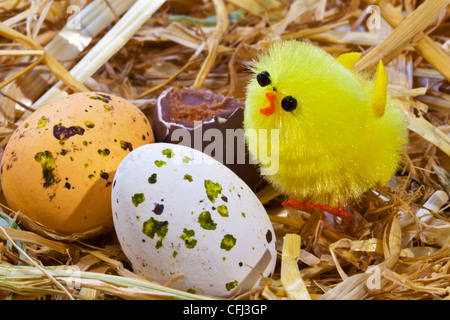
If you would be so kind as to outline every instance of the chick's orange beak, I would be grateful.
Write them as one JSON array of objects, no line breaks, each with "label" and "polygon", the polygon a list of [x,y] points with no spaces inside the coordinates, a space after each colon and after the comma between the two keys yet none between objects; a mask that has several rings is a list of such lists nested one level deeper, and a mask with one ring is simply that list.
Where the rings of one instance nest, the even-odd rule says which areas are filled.
[{"label": "chick's orange beak", "polygon": [[262,115],[268,116],[272,115],[275,111],[275,99],[276,97],[274,92],[266,92],[266,97],[269,102],[269,106],[264,108],[262,108],[259,110]]}]

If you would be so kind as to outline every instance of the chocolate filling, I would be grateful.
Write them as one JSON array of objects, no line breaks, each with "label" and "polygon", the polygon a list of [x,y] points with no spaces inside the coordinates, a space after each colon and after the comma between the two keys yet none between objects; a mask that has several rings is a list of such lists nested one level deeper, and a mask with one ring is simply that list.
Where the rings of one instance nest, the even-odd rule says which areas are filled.
[{"label": "chocolate filling", "polygon": [[[202,123],[201,130],[203,135],[209,129],[219,129],[224,136],[223,155],[222,163],[232,170],[254,190],[258,185],[258,189],[264,186],[265,183],[259,173],[258,167],[250,163],[248,152],[244,139],[236,139],[234,145],[234,150],[226,146],[226,134],[227,130],[243,129],[244,109],[245,103],[237,99],[216,94],[206,90],[199,90],[187,88],[177,89],[173,88],[169,88],[162,93],[158,100],[158,105],[155,111],[155,115],[153,119],[153,128],[156,142],[181,143],[180,138],[172,139],[172,133],[179,129],[183,129],[188,131],[191,137],[189,147],[196,148],[194,131],[198,128],[198,122]],[[245,163],[241,164],[237,162],[237,158],[238,150],[242,150],[245,147]],[[229,163],[226,162],[228,152],[233,152],[234,163]],[[200,151],[204,151],[211,141],[202,140]]]},{"label": "chocolate filling", "polygon": [[162,117],[164,121],[180,124],[189,127],[193,127],[195,123],[201,121],[206,122],[212,119],[216,116],[220,116],[227,119],[238,107],[243,107],[243,103],[229,97],[225,97],[204,91],[185,88],[178,90],[171,90],[166,97],[166,98],[161,101],[162,107]]}]

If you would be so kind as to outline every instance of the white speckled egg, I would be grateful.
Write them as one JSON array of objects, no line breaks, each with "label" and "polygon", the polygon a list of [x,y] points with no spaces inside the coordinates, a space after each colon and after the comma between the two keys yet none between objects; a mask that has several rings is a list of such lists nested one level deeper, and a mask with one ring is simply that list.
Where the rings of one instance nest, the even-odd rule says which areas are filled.
[{"label": "white speckled egg", "polygon": [[258,198],[240,178],[224,165],[203,153],[185,146],[163,143],[156,143],[139,147],[126,156],[119,166],[114,179],[112,193],[112,203],[114,226],[121,245],[135,272],[151,280],[164,284],[180,276],[170,287],[195,293],[218,297],[229,297],[239,292],[245,292],[258,285],[262,273],[266,278],[273,273],[276,261],[275,235],[272,225],[264,208]]}]

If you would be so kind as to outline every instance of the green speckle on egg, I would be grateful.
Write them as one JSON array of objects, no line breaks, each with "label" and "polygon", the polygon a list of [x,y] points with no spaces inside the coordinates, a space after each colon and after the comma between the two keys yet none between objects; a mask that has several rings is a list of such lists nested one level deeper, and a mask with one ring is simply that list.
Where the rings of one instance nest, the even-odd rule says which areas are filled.
[{"label": "green speckle on egg", "polygon": [[95,175],[93,174],[91,174],[87,177],[91,180],[95,180]]},{"label": "green speckle on egg", "polygon": [[192,238],[195,236],[195,231],[193,230],[189,230],[185,228],[184,227],[183,233],[180,237],[185,243],[186,248],[191,249],[192,249],[196,246],[197,242],[197,240]]},{"label": "green speckle on egg", "polygon": [[95,124],[93,122],[89,121],[85,121],[85,126],[89,128],[94,128],[95,126]]},{"label": "green speckle on egg", "polygon": [[173,258],[177,258],[175,257],[179,254],[178,253],[175,249],[175,252],[174,250],[172,254]]},{"label": "green speckle on egg", "polygon": [[196,294],[197,292],[195,289],[191,288],[190,287],[187,291],[187,292],[192,294]]},{"label": "green speckle on egg", "polygon": [[219,183],[215,183],[210,180],[205,180],[204,183],[206,193],[209,200],[213,203],[214,203],[218,196],[222,191],[222,188],[220,184]]},{"label": "green speckle on egg", "polygon": [[29,125],[29,123],[25,123],[24,126],[24,128],[27,128]]},{"label": "green speckle on egg", "polygon": [[47,125],[48,119],[44,116],[40,118],[38,122],[38,128],[43,128]]},{"label": "green speckle on egg", "polygon": [[64,188],[68,189],[69,191],[71,188],[71,184],[67,182],[66,182],[64,186]]},{"label": "green speckle on egg", "polygon": [[166,162],[161,160],[155,160],[155,162],[154,162],[157,167],[161,167],[167,164],[166,163]]},{"label": "green speckle on egg", "polygon": [[121,141],[119,143],[121,148],[126,151],[129,150],[130,152],[133,151],[133,147],[131,143],[123,140],[119,140]]},{"label": "green speckle on egg", "polygon": [[85,146],[88,146],[88,141],[85,140],[81,143]]},{"label": "green speckle on egg", "polygon": [[63,146],[65,145],[65,141],[64,140],[60,140],[59,143],[62,147]]},{"label": "green speckle on egg", "polygon": [[103,106],[106,110],[111,111],[111,106],[106,104]]},{"label": "green speckle on egg", "polygon": [[190,182],[194,181],[193,180],[192,176],[188,174],[187,173],[184,177],[184,180],[186,180]]},{"label": "green speckle on egg", "polygon": [[199,215],[198,220],[199,222],[201,227],[206,230],[215,230],[217,225],[212,219],[209,211],[204,211]]},{"label": "green speckle on egg", "polygon": [[148,182],[151,184],[155,184],[157,181],[157,175],[158,174],[154,173],[148,178]]},{"label": "green speckle on egg", "polygon": [[132,203],[133,203],[135,207],[137,207],[142,203],[145,201],[145,197],[143,193],[137,193],[132,196]]},{"label": "green speckle on egg", "polygon": [[97,151],[99,155],[104,156],[102,157],[106,157],[110,155],[110,150],[106,148],[107,149],[100,149]]},{"label": "green speckle on egg", "polygon": [[104,97],[100,96],[90,96],[89,98],[93,100],[99,100],[105,103],[109,103],[110,101],[110,100]]},{"label": "green speckle on egg", "polygon": [[227,291],[229,291],[233,289],[238,285],[238,281],[236,280],[234,281],[233,281],[226,283],[226,285],[225,286]]},{"label": "green speckle on egg", "polygon": [[246,214],[243,212],[240,214],[245,218],[246,218]]},{"label": "green speckle on egg", "polygon": [[39,152],[35,155],[34,160],[41,164],[44,183],[44,188],[47,188],[53,185],[58,182],[59,182],[55,174],[56,163],[52,153],[50,151],[46,151],[44,152]]},{"label": "green speckle on egg", "polygon": [[191,158],[187,156],[183,156],[182,161],[184,163],[188,163],[193,160]]},{"label": "green speckle on egg", "polygon": [[235,246],[236,242],[236,238],[229,234],[228,234],[226,235],[225,235],[221,242],[220,247],[222,249],[226,251],[229,251]]},{"label": "green speckle on egg", "polygon": [[222,217],[228,217],[228,210],[227,206],[223,204],[223,205],[218,206],[217,210]]},{"label": "green speckle on egg", "polygon": [[174,156],[173,150],[168,148],[162,151],[163,156],[164,155],[168,158],[173,158]]},{"label": "green speckle on egg", "polygon": [[155,244],[156,249],[158,249],[162,247],[162,241],[165,237],[167,235],[168,229],[168,222],[166,221],[159,221],[151,217],[150,219],[144,222],[142,232],[146,235],[153,239],[155,235],[159,237],[161,239]]}]

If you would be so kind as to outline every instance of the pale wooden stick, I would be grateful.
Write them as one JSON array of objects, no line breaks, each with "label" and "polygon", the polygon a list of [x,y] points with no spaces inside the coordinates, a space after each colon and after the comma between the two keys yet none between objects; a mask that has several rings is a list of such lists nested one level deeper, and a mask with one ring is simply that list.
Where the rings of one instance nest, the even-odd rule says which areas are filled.
[{"label": "pale wooden stick", "polygon": [[[47,52],[44,56],[44,62],[47,66],[59,80],[63,81],[68,87],[77,92],[89,91],[85,86],[76,79],[55,59]],[[22,34],[0,22],[0,35],[13,41],[19,42],[23,44],[32,50],[41,50],[45,52],[45,49],[38,43],[33,39]]]},{"label": "pale wooden stick", "polygon": [[42,50],[0,50],[0,56],[42,56],[44,55],[44,51]]},{"label": "pale wooden stick", "polygon": [[[392,33],[381,43],[362,57],[354,66],[355,70],[361,71],[367,69],[372,69],[377,65],[379,61],[387,57],[397,56],[396,53],[402,50],[411,43],[412,39],[426,29],[442,12],[448,4],[448,0],[427,0],[421,5],[404,21],[396,27]],[[384,61],[386,65],[388,61]]]},{"label": "pale wooden stick", "polygon": [[[73,61],[78,57],[100,32],[101,32],[115,20],[115,15],[104,0],[94,0],[88,4],[85,8],[75,15],[68,21],[66,25],[45,47],[46,52],[61,63],[66,68],[70,68],[73,62],[61,62],[64,61]],[[38,99],[45,93],[50,85],[55,83],[55,79],[54,75],[43,70],[34,69],[27,76],[16,80],[14,84],[16,87],[10,85],[2,90],[6,94],[10,88],[17,101],[13,102],[9,99],[0,99],[0,104],[2,104],[4,109],[20,109],[25,104],[30,104]],[[129,9],[135,2],[135,0],[109,0],[108,3],[114,10],[116,14],[121,15]],[[17,59],[17,62],[26,62],[25,57]],[[35,81],[35,79],[40,79],[40,81]],[[25,115],[29,115],[28,111]]]},{"label": "pale wooden stick", "polygon": [[294,300],[311,300],[309,293],[300,273],[297,263],[300,255],[301,241],[301,236],[294,234],[286,234],[283,239],[283,243],[281,267],[281,282],[289,299]]},{"label": "pale wooden stick", "polygon": [[229,23],[227,10],[225,5],[222,0],[213,0],[216,12],[217,20],[216,28],[212,35],[208,39],[208,46],[209,52],[207,57],[203,64],[195,81],[192,88],[197,89],[201,88],[209,72],[212,68],[214,63],[217,56],[219,46],[221,40],[226,33]]},{"label": "pale wooden stick", "polygon": [[47,1],[42,1],[37,4],[38,5],[33,5],[28,8],[29,9],[23,11],[9,19],[8,19],[2,22],[8,26],[12,26],[24,20],[42,10],[42,9],[46,4]]},{"label": "pale wooden stick", "polygon": [[[450,82],[450,56],[444,51],[440,45],[436,43],[428,36],[425,36],[417,43],[416,48],[420,55],[437,70]],[[386,0],[364,0],[369,4],[373,4],[378,6],[384,19],[394,28],[400,25],[404,18],[402,14]],[[432,21],[434,20],[427,17],[423,20]],[[443,6],[446,2],[448,6],[448,1],[442,1]]]},{"label": "pale wooden stick", "polygon": [[[149,18],[155,12],[167,1],[165,0],[157,0],[150,2],[146,0],[138,0],[133,6],[121,19],[89,52],[70,72],[78,81],[83,82],[94,73],[119,50],[124,46],[127,42],[136,32]],[[64,91],[61,83],[58,83],[44,94],[40,99],[34,103],[32,107],[36,109],[59,97],[68,94]]]}]

